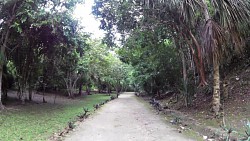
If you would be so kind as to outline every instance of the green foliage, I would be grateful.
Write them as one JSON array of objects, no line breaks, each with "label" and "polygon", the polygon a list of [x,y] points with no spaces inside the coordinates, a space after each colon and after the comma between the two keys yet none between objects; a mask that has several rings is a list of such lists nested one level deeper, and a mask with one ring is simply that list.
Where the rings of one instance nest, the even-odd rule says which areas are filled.
[{"label": "green foliage", "polygon": [[[38,77],[43,77],[43,82],[48,89],[63,87],[67,86],[67,90],[69,90],[69,95],[71,95],[71,91],[75,86],[75,82],[78,78],[79,72],[82,67],[79,58],[83,56],[83,48],[87,47],[86,41],[89,36],[82,31],[82,28],[72,16],[75,5],[82,2],[82,0],[70,0],[65,2],[61,1],[41,1],[19,0],[21,1],[12,0],[1,4],[2,8],[0,9],[1,13],[0,19],[3,21],[0,25],[1,33],[1,39],[5,39],[4,44],[8,49],[6,52],[8,60],[14,63],[16,69],[17,83],[22,92],[28,88],[35,89],[42,86],[38,86]],[[69,83],[68,81],[74,81]],[[61,80],[66,80],[65,82]]]},{"label": "green foliage", "polygon": [[164,40],[157,37],[161,34],[161,30],[154,31],[142,31],[136,30],[130,38],[128,38],[123,48],[119,49],[119,53],[121,60],[132,65],[136,69],[132,73],[133,77],[136,78],[133,83],[134,88],[137,90],[144,91],[155,94],[158,93],[162,93],[170,89],[176,89],[180,84],[180,79],[178,79],[180,75],[180,61],[178,58],[178,54],[174,45],[169,39]]},{"label": "green foliage", "polygon": [[100,91],[106,89],[107,91],[113,88],[121,90],[122,88],[129,87],[128,77],[129,69],[131,69],[129,65],[122,63],[118,58],[115,52],[110,50],[109,48],[100,41],[98,40],[94,40],[89,43],[90,44],[89,48],[85,51],[85,55],[83,59],[84,70],[85,78],[88,78],[88,80],[94,83]]},{"label": "green foliage", "polygon": [[[176,0],[141,0],[137,1],[111,0],[107,1],[103,0],[96,0],[93,8],[93,12],[101,21],[100,27],[107,32],[105,41],[110,44],[115,43],[114,33],[119,32],[122,37],[122,47],[119,53],[123,62],[130,63],[136,70],[134,74],[136,78],[134,86],[135,88],[148,93],[157,94],[163,93],[168,89],[176,89],[185,95],[187,105],[192,101],[191,97],[196,93],[195,87],[200,86],[206,86],[212,83],[208,83],[206,78],[210,78],[210,74],[214,75],[214,85],[213,108],[216,114],[218,114],[220,103],[220,94],[217,88],[219,88],[220,70],[220,65],[225,59],[234,56],[235,52],[242,52],[246,40],[249,36],[247,29],[249,25],[250,2],[246,0],[229,0],[225,1],[203,0],[190,0],[186,1]],[[170,41],[172,48],[164,50],[164,46],[168,47],[168,41]],[[176,52],[182,52],[180,58]],[[183,84],[180,80],[181,75],[183,78]],[[164,45],[164,39],[167,43]],[[182,60],[182,69],[180,66]],[[210,70],[214,70],[213,74]]]}]

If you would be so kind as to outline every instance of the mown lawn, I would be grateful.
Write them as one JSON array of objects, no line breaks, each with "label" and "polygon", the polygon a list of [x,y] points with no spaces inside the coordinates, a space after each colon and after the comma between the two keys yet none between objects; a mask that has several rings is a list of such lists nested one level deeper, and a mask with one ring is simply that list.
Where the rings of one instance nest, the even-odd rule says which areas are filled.
[{"label": "mown lawn", "polygon": [[38,141],[47,140],[52,134],[61,130],[67,126],[68,122],[76,119],[77,115],[83,112],[83,107],[87,108],[93,112],[93,105],[104,101],[111,98],[109,97],[111,96],[96,94],[94,95],[86,96],[82,98],[73,99],[67,99],[59,104],[44,103],[37,104],[33,103],[33,104],[20,105],[11,107],[6,110],[0,112],[0,140],[7,141],[16,141],[20,140],[31,141]]}]

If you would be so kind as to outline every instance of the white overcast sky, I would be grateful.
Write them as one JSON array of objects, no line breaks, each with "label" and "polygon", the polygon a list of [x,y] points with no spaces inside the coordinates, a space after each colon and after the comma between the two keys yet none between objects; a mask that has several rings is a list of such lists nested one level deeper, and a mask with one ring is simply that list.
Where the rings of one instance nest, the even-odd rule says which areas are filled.
[{"label": "white overcast sky", "polygon": [[93,38],[100,38],[104,37],[104,33],[103,31],[99,29],[100,22],[97,20],[95,18],[92,14],[92,7],[94,3],[94,0],[85,0],[85,3],[77,6],[74,13],[75,17],[80,20],[82,25],[85,27],[85,31],[91,33]]}]

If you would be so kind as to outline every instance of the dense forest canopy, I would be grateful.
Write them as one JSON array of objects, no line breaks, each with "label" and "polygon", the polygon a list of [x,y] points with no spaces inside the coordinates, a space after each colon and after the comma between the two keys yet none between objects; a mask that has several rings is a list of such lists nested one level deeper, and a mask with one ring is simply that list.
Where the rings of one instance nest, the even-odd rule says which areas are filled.
[{"label": "dense forest canopy", "polygon": [[[64,88],[69,97],[75,97],[77,87],[80,95],[84,89],[88,93],[95,88],[100,92],[110,93],[113,89],[117,92],[131,90],[156,96],[171,91],[178,93],[183,99],[186,106],[192,105],[192,99],[200,88],[207,88],[206,93],[213,95],[212,106],[215,115],[219,114],[222,98],[226,99],[228,95],[228,87],[229,79],[226,74],[234,60],[239,60],[247,64],[249,57],[249,28],[250,2],[246,0],[223,0],[219,1],[207,0],[108,0],[94,0],[93,13],[100,22],[100,28],[107,32],[102,41],[90,38],[90,36],[73,16],[74,10],[77,4],[84,4],[83,0],[6,0],[0,2],[0,44],[1,48],[0,61],[0,80],[1,102],[7,98],[7,90],[13,88],[17,90],[19,99],[24,103],[27,99],[32,100],[32,90],[56,91]],[[117,34],[121,35],[120,43],[117,44]]]},{"label": "dense forest canopy", "polygon": [[[1,39],[0,43],[1,49],[0,75],[1,95],[0,100],[4,102],[7,98],[7,90],[11,88],[18,91],[17,95],[23,104],[27,100],[32,100],[32,95],[33,91],[52,91],[65,90],[69,97],[73,97],[76,93],[76,88],[79,88],[79,94],[82,94],[83,88],[89,93],[90,90],[98,89],[100,91],[107,91],[116,90],[117,93],[124,89],[128,88],[130,82],[126,79],[130,66],[122,63],[108,47],[98,40],[91,39],[89,34],[85,32],[84,27],[81,26],[79,21],[74,18],[73,13],[77,4],[83,4],[83,0],[71,0],[67,1],[61,0],[42,0],[37,1],[31,0],[7,0],[0,2],[0,33]],[[1,104],[1,108],[5,107]]]},{"label": "dense forest canopy", "polygon": [[229,66],[233,59],[237,58],[241,52],[245,56],[249,56],[248,47],[246,43],[249,39],[249,24],[250,2],[247,0],[223,0],[219,1],[207,0],[121,0],[95,0],[95,5],[92,12],[101,20],[101,28],[107,32],[105,42],[109,45],[113,45],[114,37],[114,33],[117,32],[121,34],[123,38],[122,42],[123,46],[119,53],[121,60],[134,66],[136,72],[137,84],[140,90],[148,93],[159,94],[169,90],[177,90],[185,97],[186,105],[191,104],[191,98],[196,93],[197,87],[213,87],[213,91],[209,92],[213,94],[212,108],[217,116],[221,105],[221,89],[220,82],[223,81],[223,97],[227,98],[227,85],[228,81],[220,70],[226,70],[225,66]]}]

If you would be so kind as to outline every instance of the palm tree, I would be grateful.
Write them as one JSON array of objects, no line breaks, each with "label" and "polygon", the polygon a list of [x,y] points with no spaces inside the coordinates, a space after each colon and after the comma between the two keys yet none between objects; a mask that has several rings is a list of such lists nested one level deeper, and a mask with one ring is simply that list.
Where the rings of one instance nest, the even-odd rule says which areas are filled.
[{"label": "palm tree", "polygon": [[[177,13],[174,11],[180,11],[181,15],[180,18],[183,17],[183,23],[186,22],[186,25],[192,25],[200,14],[204,14],[199,18],[202,18],[203,27],[201,33],[204,36],[199,40],[197,36],[195,41],[195,37],[191,34],[188,35],[193,40],[196,47],[197,41],[203,41],[198,44],[201,48],[201,52],[208,62],[212,62],[213,66],[213,95],[212,108],[215,113],[215,115],[219,115],[220,105],[220,74],[219,70],[220,64],[225,53],[228,49],[228,45],[227,42],[231,42],[237,50],[241,50],[243,46],[243,41],[239,26],[243,24],[247,24],[249,20],[250,8],[250,2],[247,0],[216,0],[218,1],[210,0],[185,0],[181,1],[177,0],[165,0],[162,4],[168,5],[170,10],[174,10],[173,13]],[[157,1],[159,3],[163,1]],[[190,28],[195,28],[194,26]]]},{"label": "palm tree", "polygon": [[[220,107],[220,73],[219,71],[220,63],[222,60],[223,55],[228,49],[226,42],[230,39],[237,50],[241,50],[244,44],[243,43],[242,36],[240,33],[239,26],[242,24],[247,24],[249,18],[250,6],[250,2],[246,0],[230,0],[212,1],[208,2],[204,0],[200,1],[202,2],[203,11],[206,23],[204,27],[205,28],[203,33],[204,37],[203,36],[204,41],[203,43],[204,53],[206,53],[208,57],[212,59],[213,65],[213,82],[214,80],[213,95],[212,108],[216,115],[220,114],[219,113]],[[213,8],[217,15],[213,19],[208,9],[208,4],[213,5]],[[217,17],[220,20],[216,20]]]},{"label": "palm tree", "polygon": [[[250,4],[249,0],[143,0],[141,4],[144,5],[144,9],[153,11],[150,16],[155,17],[159,19],[157,16],[157,12],[162,11],[160,12],[166,14],[163,20],[161,16],[159,20],[165,24],[171,25],[170,28],[174,28],[174,33],[177,35],[173,37],[177,40],[182,36],[189,46],[193,54],[197,69],[199,70],[201,79],[201,85],[206,85],[206,81],[204,75],[204,70],[203,65],[204,63],[203,58],[205,58],[208,63],[212,62],[213,68],[213,92],[212,109],[217,116],[219,113],[221,103],[220,102],[220,64],[223,60],[223,58],[231,45],[236,51],[240,51],[244,45],[243,35],[240,30],[240,26],[248,24],[250,12]],[[196,49],[191,46],[195,45]]]}]

